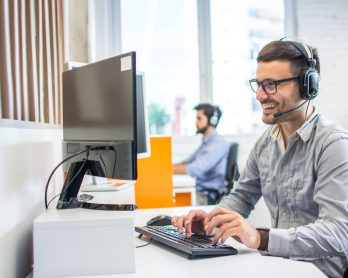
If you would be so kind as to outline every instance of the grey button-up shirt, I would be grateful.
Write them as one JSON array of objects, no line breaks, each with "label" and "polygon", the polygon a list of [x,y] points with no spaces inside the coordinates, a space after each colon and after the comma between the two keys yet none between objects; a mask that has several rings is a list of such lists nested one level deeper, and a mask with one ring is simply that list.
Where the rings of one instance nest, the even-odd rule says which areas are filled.
[{"label": "grey button-up shirt", "polygon": [[329,121],[324,117],[316,113],[295,132],[291,136],[286,150],[278,125],[269,128],[259,139],[251,151],[245,168],[242,172],[239,180],[231,194],[221,201],[220,206],[236,211],[247,218],[256,203],[262,195],[271,214],[272,226],[270,233],[268,250],[271,255],[284,257],[299,260],[310,260],[326,274],[333,277],[342,277],[344,271],[348,266],[348,132]]}]

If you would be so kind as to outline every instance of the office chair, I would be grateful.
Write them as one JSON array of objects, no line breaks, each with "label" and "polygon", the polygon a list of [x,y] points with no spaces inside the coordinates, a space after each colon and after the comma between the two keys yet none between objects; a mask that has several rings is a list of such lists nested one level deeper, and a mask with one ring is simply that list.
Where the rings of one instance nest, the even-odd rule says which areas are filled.
[{"label": "office chair", "polygon": [[224,195],[228,195],[233,188],[234,182],[234,181],[238,180],[240,175],[237,162],[238,158],[238,150],[239,146],[238,143],[231,143],[229,151],[226,169],[226,181],[227,183],[225,187],[225,191],[223,195],[220,198],[224,196]]},{"label": "office chair", "polygon": [[210,205],[219,203],[219,202],[222,198],[223,197],[228,195],[232,189],[234,184],[234,181],[238,180],[240,175],[239,172],[237,161],[238,157],[238,150],[239,146],[238,143],[233,143],[233,141],[230,145],[229,151],[227,159],[226,172],[225,181],[226,179],[226,184],[223,192],[219,192],[218,190],[213,189],[209,189],[203,190],[208,193],[208,204]]}]

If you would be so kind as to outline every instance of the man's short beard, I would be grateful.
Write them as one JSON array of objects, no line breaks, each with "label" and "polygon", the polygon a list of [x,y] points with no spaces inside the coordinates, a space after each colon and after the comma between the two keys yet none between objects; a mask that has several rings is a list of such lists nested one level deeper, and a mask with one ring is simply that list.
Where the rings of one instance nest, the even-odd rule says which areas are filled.
[{"label": "man's short beard", "polygon": [[196,134],[204,134],[206,132],[209,127],[209,125],[206,125],[206,126],[200,129],[197,129]]}]

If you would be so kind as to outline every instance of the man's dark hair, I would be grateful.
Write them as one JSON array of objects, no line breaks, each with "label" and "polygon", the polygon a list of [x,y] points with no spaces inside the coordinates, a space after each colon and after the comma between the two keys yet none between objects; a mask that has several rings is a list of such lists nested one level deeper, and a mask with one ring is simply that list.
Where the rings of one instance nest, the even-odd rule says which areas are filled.
[{"label": "man's dark hair", "polygon": [[211,105],[213,104],[205,103],[201,103],[194,107],[194,110],[202,110],[205,116],[207,116],[209,121],[214,114],[214,111],[217,115],[218,121],[217,123],[218,123],[222,115],[222,113],[221,109],[217,106]]},{"label": "man's dark hair", "polygon": [[[294,75],[299,76],[302,70],[308,67],[307,62],[306,64],[307,59],[305,55],[289,41],[273,41],[264,46],[259,53],[257,58],[257,62],[269,62],[279,60],[286,60],[291,62],[291,70]],[[313,48],[308,45],[309,48],[312,49],[313,57],[316,61],[316,65],[315,67],[319,74],[320,72],[320,63],[317,49]]]}]

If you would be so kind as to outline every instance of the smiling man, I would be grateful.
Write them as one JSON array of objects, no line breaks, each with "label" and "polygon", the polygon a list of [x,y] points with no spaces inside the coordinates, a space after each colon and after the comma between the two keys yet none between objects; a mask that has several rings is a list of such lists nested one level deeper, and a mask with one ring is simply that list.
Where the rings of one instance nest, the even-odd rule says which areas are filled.
[{"label": "smiling man", "polygon": [[[245,168],[231,193],[219,203],[219,207],[208,213],[201,210],[195,210],[186,215],[173,217],[172,223],[182,233],[184,229],[188,237],[193,232],[204,232],[210,235],[215,227],[219,229],[213,241],[224,241],[231,236],[248,246],[273,256],[279,256],[291,259],[311,261],[327,275],[331,277],[342,277],[348,265],[348,132],[321,115],[312,104],[312,100],[317,96],[319,89],[319,74],[320,70],[318,54],[316,50],[302,43],[293,41],[275,41],[266,45],[258,55],[257,63],[256,79],[250,80],[250,85],[263,109],[262,121],[270,126],[258,140],[250,153]],[[246,219],[262,195],[271,214],[272,228],[257,228],[250,224]]]}]

